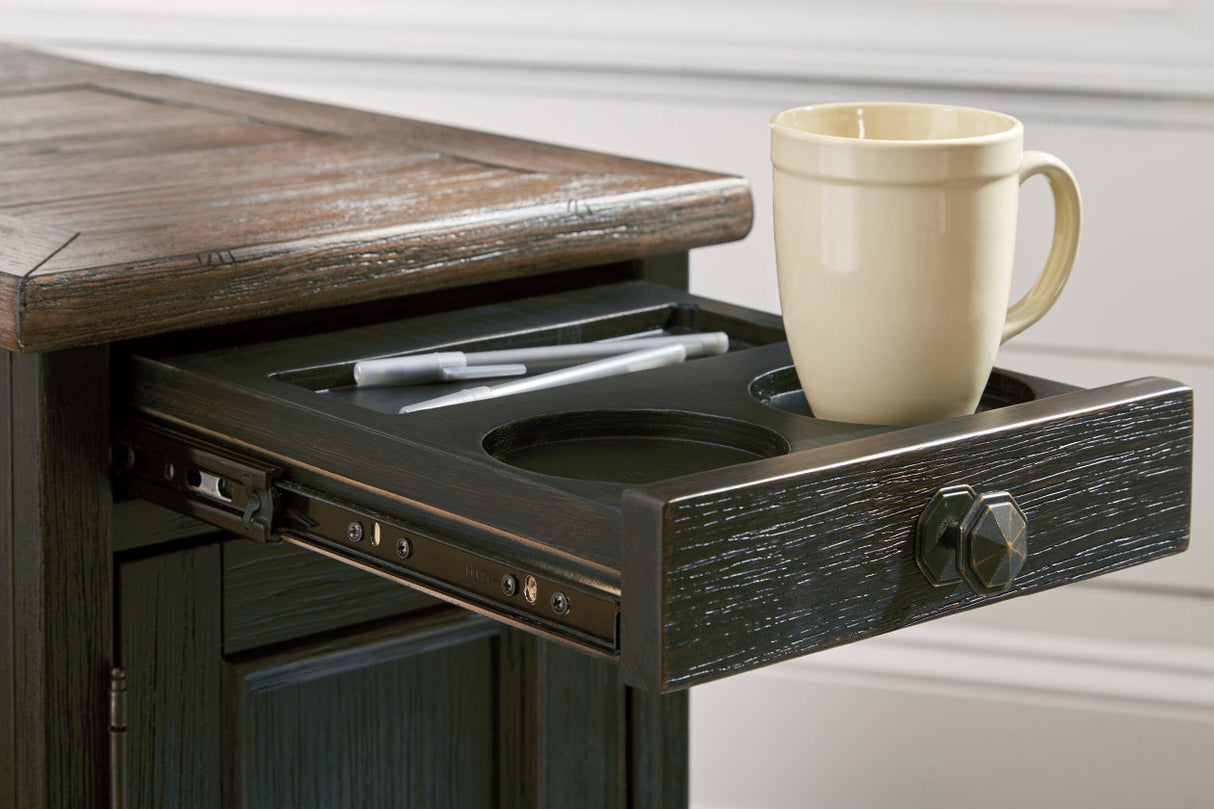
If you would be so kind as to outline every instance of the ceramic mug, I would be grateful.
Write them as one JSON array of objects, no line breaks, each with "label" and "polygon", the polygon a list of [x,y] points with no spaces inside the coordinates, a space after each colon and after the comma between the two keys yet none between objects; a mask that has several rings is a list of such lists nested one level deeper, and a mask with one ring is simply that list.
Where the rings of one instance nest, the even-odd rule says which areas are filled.
[{"label": "ceramic mug", "polygon": [[[775,243],[782,313],[797,374],[815,417],[863,424],[919,424],[975,412],[1001,343],[1034,323],[1054,304],[1069,275],[1078,245],[1081,209],[1077,185],[1068,167],[1049,154],[1023,150],[1023,125],[1010,115],[970,108],[908,103],[843,103],[802,107],[781,112],[771,119]],[[1044,174],[1052,189],[1055,209],[1053,242],[1044,270],[1025,297],[1008,310],[1020,184],[1035,174]]]}]

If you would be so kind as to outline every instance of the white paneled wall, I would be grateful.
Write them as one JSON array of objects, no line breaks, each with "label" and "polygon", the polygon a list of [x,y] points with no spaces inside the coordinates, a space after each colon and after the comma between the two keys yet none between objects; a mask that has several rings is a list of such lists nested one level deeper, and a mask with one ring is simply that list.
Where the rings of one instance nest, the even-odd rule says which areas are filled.
[{"label": "white paneled wall", "polygon": [[[38,6],[0,1],[0,39],[53,46],[69,53],[350,105],[742,174],[753,181],[756,225],[746,241],[693,253],[693,288],[701,293],[778,311],[771,244],[766,120],[774,111],[797,104],[842,98],[939,100],[1002,109],[1025,121],[1027,147],[1052,151],[1073,167],[1085,198],[1085,233],[1072,281],[1054,313],[1003,349],[999,362],[1008,367],[1089,386],[1160,374],[1194,385],[1198,401],[1193,546],[1186,554],[1101,579],[951,618],[697,689],[692,696],[692,800],[699,809],[767,807],[1214,807],[1214,508],[1206,496],[1214,482],[1214,226],[1214,4],[1201,0],[676,0],[665,3],[495,2],[398,3],[385,0],[188,4],[181,0],[45,0]],[[1017,285],[1026,288],[1045,254],[1051,214],[1045,184],[1031,181],[1022,198]]]}]

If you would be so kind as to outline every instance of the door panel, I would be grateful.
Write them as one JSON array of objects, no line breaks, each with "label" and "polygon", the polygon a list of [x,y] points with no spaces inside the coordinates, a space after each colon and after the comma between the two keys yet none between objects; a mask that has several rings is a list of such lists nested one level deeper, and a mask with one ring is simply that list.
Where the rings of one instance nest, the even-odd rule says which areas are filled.
[{"label": "door panel", "polygon": [[382,807],[429,806],[492,807],[496,790],[496,626],[462,613],[447,611],[404,628],[395,626],[230,665],[229,673],[236,713],[231,729],[234,779],[232,805],[252,809],[352,806]]}]

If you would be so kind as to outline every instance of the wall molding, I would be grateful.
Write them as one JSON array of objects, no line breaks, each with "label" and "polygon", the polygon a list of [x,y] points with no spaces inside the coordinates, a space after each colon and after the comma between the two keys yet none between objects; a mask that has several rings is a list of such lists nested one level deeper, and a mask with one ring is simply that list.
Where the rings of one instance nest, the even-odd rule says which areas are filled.
[{"label": "wall molding", "polygon": [[896,634],[800,658],[750,675],[816,682],[829,682],[887,690],[939,693],[1020,703],[1046,704],[1111,712],[1145,714],[1214,723],[1214,647],[1141,643],[993,627],[953,626],[943,622],[904,629]]},{"label": "wall molding", "polygon": [[0,5],[0,30],[6,40],[72,48],[155,49],[505,66],[708,75],[789,80],[894,81],[905,84],[1214,98],[1214,5],[1200,0],[865,0],[831,3],[790,3],[773,0],[671,0],[660,5],[633,0],[591,4],[530,0],[509,3],[463,0],[426,4],[398,4],[380,0],[346,0],[342,3],[271,0],[257,4],[215,0],[203,6],[147,0],[48,0]]},{"label": "wall molding", "polygon": [[692,800],[696,809],[821,806],[964,806],[979,800],[991,806],[1016,807],[1035,802],[1056,806],[1097,806],[1121,809],[1148,806],[1206,806],[1214,784],[1208,761],[1214,726],[1214,600],[1155,592],[1115,592],[1092,583],[1076,584],[933,621],[692,689]]}]

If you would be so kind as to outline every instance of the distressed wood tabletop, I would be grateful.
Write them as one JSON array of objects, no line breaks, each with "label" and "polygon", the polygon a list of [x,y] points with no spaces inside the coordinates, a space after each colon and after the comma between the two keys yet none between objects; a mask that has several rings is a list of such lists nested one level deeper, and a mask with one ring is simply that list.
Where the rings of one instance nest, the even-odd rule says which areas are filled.
[{"label": "distressed wood tabletop", "polygon": [[667,253],[741,238],[750,228],[752,209],[748,184],[740,178],[628,159],[157,75],[98,66],[0,45],[0,347],[29,353],[105,342]]}]

